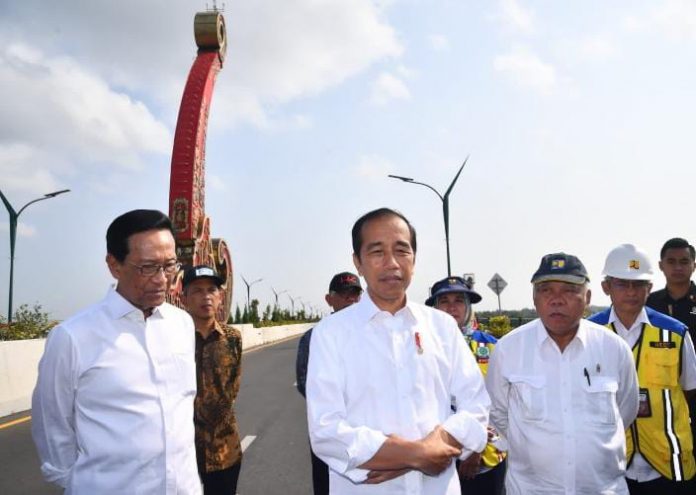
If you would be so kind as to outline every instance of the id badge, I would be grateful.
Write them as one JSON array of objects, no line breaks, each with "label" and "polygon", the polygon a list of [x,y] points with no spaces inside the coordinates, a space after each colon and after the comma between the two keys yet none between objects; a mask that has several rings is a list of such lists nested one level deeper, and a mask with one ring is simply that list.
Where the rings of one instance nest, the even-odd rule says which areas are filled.
[{"label": "id badge", "polygon": [[639,418],[644,417],[648,417],[652,416],[649,393],[648,389],[640,388],[639,391],[639,405],[637,417]]}]

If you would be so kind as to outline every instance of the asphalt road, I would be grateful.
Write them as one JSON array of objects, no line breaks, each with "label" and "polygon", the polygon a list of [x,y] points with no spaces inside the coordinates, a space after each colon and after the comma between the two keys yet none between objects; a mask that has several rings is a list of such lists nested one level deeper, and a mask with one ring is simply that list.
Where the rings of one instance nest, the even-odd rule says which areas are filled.
[{"label": "asphalt road", "polygon": [[[304,401],[294,387],[295,376],[294,365],[298,338],[276,344],[243,354],[243,377],[237,404],[237,414],[243,443],[246,447],[244,454],[238,490],[239,495],[302,495],[311,494],[311,473]],[[2,428],[10,420],[25,417],[26,413],[0,420],[0,495],[11,495],[58,494],[60,490],[43,482],[39,470],[39,464],[30,435],[30,420]]]}]

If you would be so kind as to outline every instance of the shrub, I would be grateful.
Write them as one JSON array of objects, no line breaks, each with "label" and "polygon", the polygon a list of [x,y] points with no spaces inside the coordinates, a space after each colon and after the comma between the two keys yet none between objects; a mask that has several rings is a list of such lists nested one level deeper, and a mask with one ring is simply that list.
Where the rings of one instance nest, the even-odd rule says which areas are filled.
[{"label": "shrub", "polygon": [[510,319],[507,315],[491,316],[486,326],[486,330],[490,333],[497,338],[500,338],[512,330]]},{"label": "shrub", "polygon": [[27,304],[23,304],[15,311],[12,324],[8,325],[6,319],[0,317],[0,339],[5,340],[19,340],[45,338],[51,329],[59,323],[56,321],[50,321],[47,313],[43,311],[41,305],[37,304],[30,308]]}]

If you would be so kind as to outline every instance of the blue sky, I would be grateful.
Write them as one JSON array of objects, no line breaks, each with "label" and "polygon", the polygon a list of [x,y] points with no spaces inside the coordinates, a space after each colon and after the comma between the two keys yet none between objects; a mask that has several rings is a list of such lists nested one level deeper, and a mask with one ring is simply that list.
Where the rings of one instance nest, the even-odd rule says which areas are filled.
[{"label": "blue sky", "polygon": [[[349,231],[357,216],[380,205],[399,209],[411,219],[420,237],[411,298],[424,301],[431,283],[447,274],[440,202],[431,191],[386,178],[389,173],[413,177],[444,191],[466,156],[471,156],[451,197],[450,230],[453,272],[474,272],[483,300],[478,309],[497,309],[497,299],[484,284],[498,271],[509,284],[502,296],[503,308],[532,306],[529,279],[543,254],[562,250],[579,255],[590,271],[595,304],[608,303],[598,284],[605,254],[618,243],[633,242],[657,257],[661,244],[671,236],[695,239],[692,208],[696,71],[696,5],[688,0],[599,2],[398,0],[259,0],[225,3],[230,46],[226,63],[217,81],[208,133],[206,207],[215,237],[225,238],[231,249],[236,276],[235,303],[247,297],[239,276],[264,280],[251,289],[264,305],[274,299],[271,286],[324,310],[323,296],[333,273],[352,268]],[[0,188],[16,207],[47,192],[70,187],[70,194],[31,206],[21,217],[15,268],[15,305],[38,302],[59,319],[100,298],[111,281],[104,262],[104,233],[111,219],[130,208],[167,208],[171,147],[181,94],[195,51],[192,16],[206,4],[184,0],[50,3],[28,0],[0,5]],[[9,248],[7,217],[0,211],[0,313],[6,313]],[[654,283],[665,283],[658,270]]]}]

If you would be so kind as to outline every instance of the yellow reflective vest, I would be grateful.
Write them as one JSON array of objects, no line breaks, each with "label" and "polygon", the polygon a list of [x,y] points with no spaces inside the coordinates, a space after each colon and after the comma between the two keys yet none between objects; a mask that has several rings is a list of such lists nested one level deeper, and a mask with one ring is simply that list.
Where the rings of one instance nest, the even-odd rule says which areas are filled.
[{"label": "yellow reflective vest", "polygon": [[[492,335],[476,330],[470,336],[466,336],[469,346],[484,377],[486,377],[490,355],[494,348],[497,341]],[[506,453],[497,449],[492,443],[487,443],[482,455],[482,462],[486,467],[491,468],[496,466],[505,459]]]},{"label": "yellow reflective vest", "polygon": [[[685,396],[680,384],[682,347],[687,327],[677,320],[646,307],[649,324],[644,324],[639,338],[633,348],[640,390],[640,403],[638,416],[634,423],[626,430],[627,458],[629,466],[633,458],[633,454],[638,451],[654,469],[666,478],[677,481],[690,480],[696,473],[696,463],[693,453],[693,441],[689,418],[689,411]],[[610,309],[592,316],[590,320],[607,326],[615,331],[612,324],[608,324]]]}]

